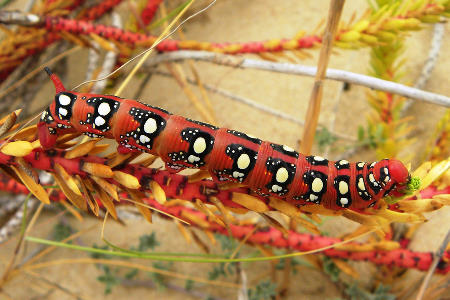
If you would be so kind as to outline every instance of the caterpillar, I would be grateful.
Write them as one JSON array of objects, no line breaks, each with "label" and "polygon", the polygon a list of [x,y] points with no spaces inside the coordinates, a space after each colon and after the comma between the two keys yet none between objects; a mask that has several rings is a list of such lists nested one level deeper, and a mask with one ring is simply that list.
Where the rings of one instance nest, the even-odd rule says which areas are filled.
[{"label": "caterpillar", "polygon": [[66,90],[60,79],[47,68],[45,68],[56,89],[55,99],[43,113],[38,124],[38,135],[43,148],[48,149],[54,145],[58,136],[66,133],[79,132],[93,138],[106,138],[115,139],[119,145],[117,149],[120,154],[139,151],[157,155],[165,162],[167,170],[178,172],[186,168],[196,168],[208,171],[216,182],[233,181],[247,186],[261,196],[281,198],[297,206],[309,204],[318,204],[332,210],[345,209],[361,210],[375,205],[382,198],[388,195],[400,195],[405,192],[411,179],[408,170],[399,160],[387,159],[371,163],[359,162],[351,163],[346,160],[330,161],[319,156],[305,156],[286,146],[267,142],[238,131],[218,127],[172,114],[165,110],[134,100],[108,95],[81,93]]}]

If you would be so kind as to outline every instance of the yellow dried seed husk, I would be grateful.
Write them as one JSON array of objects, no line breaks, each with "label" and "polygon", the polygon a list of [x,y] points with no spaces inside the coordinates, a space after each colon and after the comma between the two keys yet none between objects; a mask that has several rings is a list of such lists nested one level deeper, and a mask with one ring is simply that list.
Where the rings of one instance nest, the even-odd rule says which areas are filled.
[{"label": "yellow dried seed husk", "polygon": [[[217,217],[211,210],[210,207],[206,206],[207,205],[200,200],[201,199],[196,199],[194,203],[194,204],[198,210],[202,212],[210,218],[214,220],[213,221],[224,227],[225,227],[225,225],[222,221],[222,220]],[[169,203],[172,201],[168,202]],[[214,208],[216,208],[215,206]]]},{"label": "yellow dried seed husk", "polygon": [[432,166],[431,162],[427,161],[429,162],[425,162],[418,167],[411,175],[412,177],[416,177],[423,178],[428,173]]},{"label": "yellow dried seed husk", "polygon": [[2,120],[0,121],[1,123],[0,132],[0,136],[2,136],[5,134],[14,126],[17,119],[17,116],[16,111],[11,113]]},{"label": "yellow dried seed husk", "polygon": [[81,187],[83,199],[84,197],[86,201],[91,210],[94,214],[94,215],[98,217],[99,215],[99,206],[97,202],[93,197],[90,191],[89,191],[86,182],[89,180],[83,181],[79,175],[76,175],[76,177]]},{"label": "yellow dried seed husk", "polygon": [[418,214],[405,213],[401,213],[386,209],[375,210],[374,213],[375,215],[380,216],[386,219],[390,222],[412,223],[413,222],[421,222],[426,221],[424,217]]},{"label": "yellow dried seed husk", "polygon": [[72,149],[66,152],[64,156],[65,158],[70,159],[80,157],[91,152],[91,151],[95,146],[95,144],[100,140],[96,139],[91,139],[93,140],[89,140],[86,142],[76,146]]},{"label": "yellow dried seed husk", "polygon": [[114,174],[114,173],[108,165],[98,164],[100,163],[87,162],[83,162],[81,169],[85,172],[98,177],[105,178],[113,178]]},{"label": "yellow dried seed husk", "polygon": [[22,182],[28,189],[32,194],[42,202],[46,204],[50,204],[50,200],[48,195],[44,188],[40,185],[35,182],[25,171],[21,169],[11,165],[10,167],[20,179]]},{"label": "yellow dried seed husk", "polygon": [[347,244],[343,244],[334,246],[334,249],[342,251],[358,252],[362,252],[371,251],[374,249],[374,244],[367,243],[363,244],[359,244],[349,243]]},{"label": "yellow dried seed husk", "polygon": [[393,250],[398,249],[400,248],[400,244],[398,242],[394,241],[385,240],[374,244],[374,248],[378,250],[392,251]]},{"label": "yellow dried seed husk", "polygon": [[119,171],[113,171],[113,175],[112,178],[124,186],[130,189],[139,189],[141,186],[138,179],[134,176],[130,175],[130,174]]},{"label": "yellow dried seed husk", "polygon": [[75,181],[73,177],[67,173],[67,172],[60,164],[56,163],[54,167],[55,170],[58,174],[64,181],[71,190],[76,194],[80,196],[82,195],[80,190]]},{"label": "yellow dried seed husk", "polygon": [[249,210],[245,208],[231,207],[227,207],[228,210],[236,214],[245,214],[249,212]]},{"label": "yellow dried seed husk", "polygon": [[92,155],[100,153],[108,149],[110,145],[106,144],[96,144],[95,147],[88,153]]},{"label": "yellow dried seed husk", "polygon": [[356,279],[357,279],[360,277],[358,272],[352,268],[349,264],[344,261],[340,259],[335,258],[331,258],[335,265],[342,271],[348,275]]},{"label": "yellow dried seed husk", "polygon": [[294,220],[304,227],[309,231],[312,233],[317,234],[321,234],[321,231],[312,223],[305,219],[301,217],[298,217]]},{"label": "yellow dried seed husk", "polygon": [[209,223],[196,215],[191,213],[184,210],[181,213],[182,218],[189,220],[192,223],[194,223],[203,228],[207,228],[209,227]]},{"label": "yellow dried seed husk", "polygon": [[205,233],[205,234],[209,239],[212,245],[216,245],[217,243],[217,242],[212,232],[211,232],[207,230],[202,231]]},{"label": "yellow dried seed husk", "polygon": [[81,222],[84,220],[81,214],[71,205],[64,200],[61,200],[60,202],[75,218]]},{"label": "yellow dried seed husk", "polygon": [[27,141],[13,141],[15,142],[10,142],[3,145],[0,150],[3,154],[18,157],[22,157],[27,155],[31,153],[33,149],[33,147],[31,143]]},{"label": "yellow dried seed husk", "polygon": [[86,202],[82,196],[75,194],[71,188],[67,185],[65,181],[59,174],[55,173],[54,172],[53,176],[56,182],[64,193],[71,203],[80,209],[85,210],[87,210],[87,206]]},{"label": "yellow dried seed husk", "polygon": [[189,228],[189,230],[194,241],[206,254],[210,253],[210,252],[209,248],[191,228]]},{"label": "yellow dried seed husk", "polygon": [[105,39],[104,39],[98,35],[91,33],[90,36],[93,40],[97,42],[102,48],[109,52],[113,52],[118,53],[118,51],[115,46]]},{"label": "yellow dried seed husk", "polygon": [[400,210],[408,212],[426,212],[433,211],[439,209],[445,205],[439,201],[435,199],[421,199],[419,200],[401,200],[396,203],[396,204]]},{"label": "yellow dried seed husk", "polygon": [[232,215],[230,214],[228,210],[219,199],[213,196],[208,199],[217,207],[217,208],[222,215],[222,218],[221,218],[225,224],[225,228],[226,226],[227,230],[231,230],[229,226],[230,224],[230,220],[232,219]]},{"label": "yellow dried seed husk", "polygon": [[81,135],[81,133],[72,133],[70,134],[66,134],[61,136],[57,138],[56,145],[58,146],[74,139]]},{"label": "yellow dried seed husk", "polygon": [[243,187],[245,187],[246,186],[240,183],[234,182],[226,182],[228,183],[219,184],[218,187],[219,190],[225,190],[238,188]]},{"label": "yellow dried seed husk", "polygon": [[56,146],[60,149],[66,149],[71,148],[78,144],[78,142],[76,141],[67,141],[67,142],[59,144]]},{"label": "yellow dried seed husk", "polygon": [[108,159],[107,165],[111,167],[112,168],[120,164],[131,157],[132,155],[132,153],[123,154],[117,153],[112,153],[112,157]]},{"label": "yellow dried seed husk", "polygon": [[113,218],[117,220],[118,219],[116,210],[113,202],[108,194],[100,188],[98,187],[96,190],[98,194],[98,196],[103,205],[107,210],[113,217]]},{"label": "yellow dried seed husk", "polygon": [[104,190],[107,193],[115,200],[118,202],[120,201],[118,195],[117,191],[117,187],[115,185],[111,184],[102,178],[95,176],[90,177],[98,184],[99,188]]},{"label": "yellow dried seed husk", "polygon": [[167,200],[166,198],[166,194],[164,190],[162,188],[156,181],[150,181],[149,185],[153,195],[156,201],[161,204],[165,204]]},{"label": "yellow dried seed husk", "polygon": [[174,220],[177,227],[180,232],[185,239],[188,244],[192,243],[191,242],[191,237],[186,230],[186,229],[178,220]]},{"label": "yellow dried seed husk", "polygon": [[427,187],[432,183],[435,181],[448,170],[449,170],[450,166],[450,159],[448,159],[438,163],[437,165],[433,166],[429,172],[422,178],[421,179],[421,184],[420,189],[423,189]]},{"label": "yellow dried seed husk", "polygon": [[261,213],[260,216],[262,216],[265,221],[271,226],[277,229],[282,232],[284,236],[288,235],[288,230],[285,228],[284,228],[282,224],[275,219],[268,215],[264,213]]},{"label": "yellow dried seed husk", "polygon": [[199,171],[191,175],[188,175],[188,182],[190,183],[195,182],[208,178],[212,177],[211,176],[209,172],[204,170],[199,170]]},{"label": "yellow dried seed husk", "polygon": [[14,121],[13,123],[14,125],[15,121],[22,111],[22,109],[18,109],[13,112],[12,112],[8,115],[0,119],[0,126],[1,126],[7,122],[11,122],[12,119]]},{"label": "yellow dried seed husk", "polygon": [[31,142],[33,149],[40,148],[41,146],[40,140],[36,140],[32,142]]},{"label": "yellow dried seed husk", "polygon": [[294,205],[292,205],[284,200],[279,199],[274,197],[270,197],[269,200],[269,205],[272,207],[288,216],[293,217],[299,217],[301,213]]},{"label": "yellow dried seed husk", "polygon": [[[14,134],[14,139],[19,140],[30,139],[34,139],[37,131],[37,125],[33,125],[25,128]],[[11,136],[11,134],[10,133],[7,137]]]},{"label": "yellow dried seed husk", "polygon": [[[150,209],[142,205],[135,203],[135,205],[140,212],[149,223],[152,223],[152,213]],[[142,199],[145,198],[145,194],[135,191],[128,189],[127,190],[127,191],[130,195],[132,199],[136,202],[144,204],[142,203],[144,203]]]},{"label": "yellow dried seed husk", "polygon": [[350,210],[345,210],[341,215],[351,220],[366,226],[374,227],[375,226],[379,226],[379,224],[376,219],[373,216],[361,214]]},{"label": "yellow dried seed husk", "polygon": [[300,211],[314,214],[318,214],[330,216],[338,216],[343,214],[343,210],[332,210],[322,207],[324,206],[318,205],[305,205],[300,208]]},{"label": "yellow dried seed husk", "polygon": [[152,155],[150,155],[150,156],[141,160],[135,163],[140,165],[142,166],[147,167],[148,167],[153,164],[156,159],[158,159],[158,156]]},{"label": "yellow dried seed husk", "polygon": [[232,195],[231,200],[236,203],[241,205],[250,210],[261,213],[264,212],[269,211],[268,207],[264,202],[257,198],[246,194],[244,194],[233,192]]}]

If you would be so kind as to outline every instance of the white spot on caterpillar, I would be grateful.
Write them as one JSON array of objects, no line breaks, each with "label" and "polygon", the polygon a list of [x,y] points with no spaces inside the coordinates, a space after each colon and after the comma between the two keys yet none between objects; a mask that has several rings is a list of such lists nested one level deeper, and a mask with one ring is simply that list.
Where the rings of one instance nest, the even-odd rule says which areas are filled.
[{"label": "white spot on caterpillar", "polygon": [[278,185],[272,185],[272,191],[274,192],[278,192],[282,190],[282,187]]},{"label": "white spot on caterpillar", "polygon": [[245,153],[240,155],[237,161],[237,167],[240,169],[246,169],[250,164],[250,157],[246,154]]},{"label": "white spot on caterpillar", "polygon": [[233,177],[236,178],[243,177],[244,175],[245,174],[235,171],[233,173]]},{"label": "white spot on caterpillar", "polygon": [[95,124],[96,126],[100,126],[104,125],[106,121],[105,120],[103,117],[97,116],[95,119]]},{"label": "white spot on caterpillar", "polygon": [[296,151],[292,148],[288,146],[284,145],[282,147],[285,151],[290,152],[294,152]]},{"label": "white spot on caterpillar", "polygon": [[326,160],[322,157],[318,156],[314,156],[314,160],[317,161],[323,161]]},{"label": "white spot on caterpillar", "polygon": [[318,196],[314,195],[315,194],[310,194],[310,200],[314,202],[317,200],[318,200]]},{"label": "white spot on caterpillar", "polygon": [[339,163],[341,165],[345,165],[350,163],[346,160],[340,160]]},{"label": "white spot on caterpillar", "polygon": [[389,175],[388,177],[387,175],[384,180],[384,182],[386,182],[387,183],[390,179]]},{"label": "white spot on caterpillar", "polygon": [[206,142],[204,138],[202,137],[200,137],[196,139],[193,145],[193,150],[196,151],[194,152],[199,154],[204,152],[206,148]]},{"label": "white spot on caterpillar", "polygon": [[342,206],[344,206],[348,204],[349,202],[350,201],[346,198],[340,198],[340,200],[339,200]]},{"label": "white spot on caterpillar", "polygon": [[323,181],[319,178],[315,178],[312,183],[312,191],[318,193],[323,189]]},{"label": "white spot on caterpillar", "polygon": [[144,144],[149,142],[150,140],[150,138],[144,135],[140,135],[140,139],[139,137],[140,142]]},{"label": "white spot on caterpillar", "polygon": [[282,167],[283,168],[279,168],[276,173],[276,178],[277,182],[282,183],[286,182],[288,180],[289,176],[289,174],[286,168]]},{"label": "white spot on caterpillar", "polygon": [[67,109],[60,107],[59,110],[59,114],[64,115],[62,116],[66,116],[68,113]]},{"label": "white spot on caterpillar", "polygon": [[371,174],[373,173],[369,174],[369,179],[373,184],[375,181],[375,179],[373,174]]},{"label": "white spot on caterpillar", "polygon": [[145,132],[150,134],[155,132],[157,129],[157,124],[155,119],[151,118],[148,118],[144,124],[144,130]]},{"label": "white spot on caterpillar", "polygon": [[364,162],[360,162],[356,165],[360,168],[363,168],[365,164]]},{"label": "white spot on caterpillar", "polygon": [[200,158],[193,155],[189,155],[188,160],[190,163],[193,163],[197,161],[200,161]]},{"label": "white spot on caterpillar", "polygon": [[359,178],[358,183],[358,187],[359,189],[364,191],[365,189],[364,181],[363,178]]},{"label": "white spot on caterpillar", "polygon": [[344,181],[340,181],[339,184],[339,192],[343,195],[347,193],[348,191],[348,184]]},{"label": "white spot on caterpillar", "polygon": [[61,105],[65,106],[70,104],[71,102],[71,98],[69,96],[62,94],[63,95],[59,95],[58,100]]},{"label": "white spot on caterpillar", "polygon": [[98,107],[98,114],[102,116],[105,116],[110,113],[111,109],[109,104],[105,102],[102,102]]}]

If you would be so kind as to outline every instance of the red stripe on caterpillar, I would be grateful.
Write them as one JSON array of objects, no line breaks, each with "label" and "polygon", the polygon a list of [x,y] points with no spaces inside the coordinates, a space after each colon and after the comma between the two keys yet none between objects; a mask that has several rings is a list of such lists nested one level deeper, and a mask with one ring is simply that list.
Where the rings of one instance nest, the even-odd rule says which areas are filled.
[{"label": "red stripe on caterpillar", "polygon": [[383,197],[389,194],[401,193],[410,180],[410,175],[404,165],[398,160],[386,159],[369,164],[363,162],[351,163],[345,160],[330,161],[318,156],[305,156],[286,146],[265,142],[241,132],[218,127],[171,114],[165,110],[136,101],[107,95],[80,93],[66,90],[58,77],[46,68],[56,88],[55,100],[43,114],[38,125],[41,144],[45,149],[53,146],[58,135],[63,133],[78,132],[94,137],[102,137],[114,139],[119,143],[118,151],[122,153],[133,151],[142,151],[160,156],[166,163],[167,169],[177,172],[185,168],[197,168],[209,171],[215,181],[234,181],[246,185],[261,195],[282,198],[295,205],[318,204],[330,209],[348,208],[358,210],[373,206]]}]

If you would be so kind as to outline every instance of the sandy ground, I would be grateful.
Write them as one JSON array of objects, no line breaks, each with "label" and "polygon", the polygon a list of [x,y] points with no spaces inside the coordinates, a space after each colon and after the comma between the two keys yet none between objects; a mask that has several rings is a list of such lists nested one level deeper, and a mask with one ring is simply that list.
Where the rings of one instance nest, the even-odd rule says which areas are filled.
[{"label": "sandy ground", "polygon": [[[328,1],[291,1],[272,1],[268,0],[248,1],[229,0],[219,2],[205,14],[183,26],[188,39],[222,42],[259,40],[293,37],[300,29],[310,33],[326,16]],[[115,286],[111,295],[103,295],[104,285],[95,279],[102,274],[95,266],[84,264],[66,264],[35,270],[31,273],[21,273],[5,286],[5,291],[15,299],[72,299],[74,293],[81,299],[198,299],[169,289],[162,290],[139,287]],[[201,78],[208,84],[254,100],[303,120],[313,80],[310,78],[251,70],[237,70],[199,62],[196,66]],[[280,119],[215,94],[209,94],[218,120],[218,125],[243,131],[267,140],[297,147],[304,128],[294,123]],[[343,91],[343,83],[327,81],[325,85],[320,123],[328,127],[334,126],[334,131],[355,137],[358,126],[365,124],[370,108],[365,100],[367,89],[353,85],[349,91]],[[155,232],[161,245],[155,251],[201,252],[196,244],[187,244],[172,222],[156,219],[153,224],[133,220],[128,222],[126,227],[113,222],[107,223],[106,234],[109,240],[122,247],[137,245],[140,235]],[[202,119],[174,80],[155,75],[141,97],[143,101],[162,107],[172,112],[198,120]],[[290,299],[332,299],[341,296],[339,289],[322,272],[303,268],[292,277]],[[423,31],[411,33],[406,43],[405,60],[405,82],[414,83],[425,61],[430,44],[432,33],[431,26],[424,26]],[[450,210],[446,209],[433,214],[431,221],[420,227],[412,244],[413,249],[425,251],[435,250],[450,227],[449,220]],[[406,153],[418,153],[445,109],[430,104],[415,102],[408,113],[414,117],[418,142]],[[425,89],[445,95],[450,95],[448,80],[450,41],[450,25],[446,25],[446,32],[437,64]],[[336,50],[330,61],[330,67],[367,74],[369,55],[368,49],[357,51]],[[101,244],[100,233],[101,224],[96,220],[88,217],[81,223],[69,217],[65,220],[78,230],[95,227],[82,236],[83,243],[90,246],[94,243]],[[67,86],[73,86],[84,80],[87,51],[82,51],[69,59],[70,72],[67,81]],[[194,290],[225,299],[237,299],[237,289],[200,284],[194,285]],[[180,273],[205,278],[213,266],[206,264],[176,263],[173,270]],[[356,225],[343,219],[326,219],[323,229],[331,235],[338,235],[351,231]],[[47,237],[54,223],[53,213],[45,213],[29,235]],[[268,271],[270,265],[266,263],[242,264],[249,279],[249,285],[254,286],[260,275]],[[363,1],[347,1],[342,20],[348,20],[352,14],[361,15],[366,7]],[[362,284],[370,283],[376,269],[367,263],[351,264],[360,271]],[[4,270],[16,243],[14,239],[0,247],[0,270]],[[59,249],[43,260],[86,257],[86,253]],[[35,278],[35,273],[71,291],[65,292]],[[129,85],[123,97],[132,97],[139,83],[139,78]],[[52,99],[53,88],[48,84],[42,91],[39,99]],[[373,160],[372,152],[361,152],[354,155],[353,160]],[[313,57],[300,62],[307,65],[316,65],[318,51],[308,51]],[[407,272],[408,283],[424,274],[417,272]],[[184,280],[169,280],[175,284],[184,287]],[[339,158],[341,153],[328,153],[331,159]],[[36,245],[27,245],[28,254]],[[147,261],[139,261],[143,265],[152,265]],[[236,278],[232,276],[225,280],[232,281]],[[201,232],[202,239],[209,241]],[[219,251],[219,247],[215,246],[213,251]],[[324,154],[315,149],[315,154]]]}]

